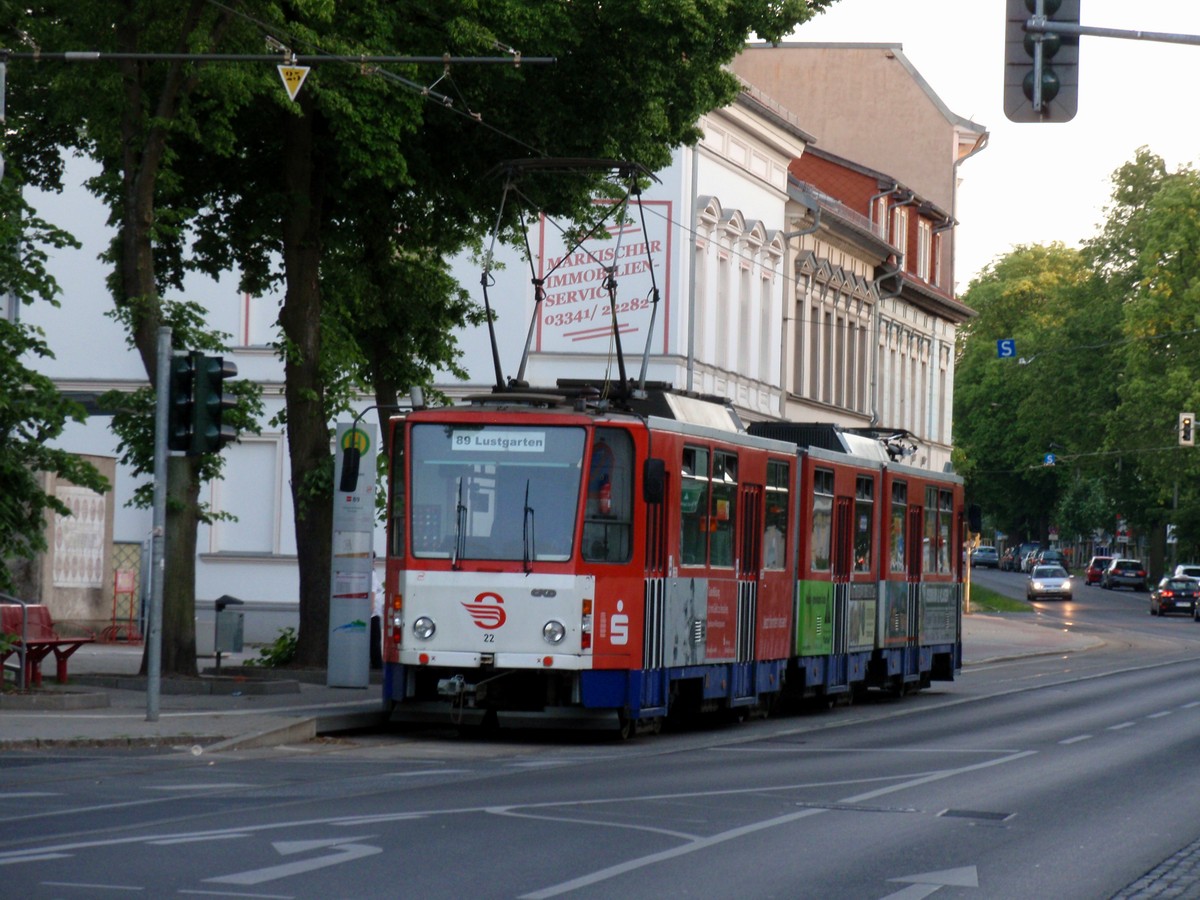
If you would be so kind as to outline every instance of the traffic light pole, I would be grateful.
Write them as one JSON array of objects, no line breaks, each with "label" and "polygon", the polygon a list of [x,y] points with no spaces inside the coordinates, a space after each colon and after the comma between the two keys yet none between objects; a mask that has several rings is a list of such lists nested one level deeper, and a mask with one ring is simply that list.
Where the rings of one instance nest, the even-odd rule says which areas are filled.
[{"label": "traffic light pole", "polygon": [[1200,35],[1115,29],[1049,21],[1042,18],[1035,17],[1029,19],[1024,29],[1030,33],[1090,36],[1200,45]]},{"label": "traffic light pole", "polygon": [[160,699],[162,620],[165,565],[165,540],[168,450],[169,387],[172,356],[171,327],[160,327],[158,335],[156,378],[156,421],[154,447],[153,519],[151,563],[151,600],[148,615],[146,721],[158,722]]}]

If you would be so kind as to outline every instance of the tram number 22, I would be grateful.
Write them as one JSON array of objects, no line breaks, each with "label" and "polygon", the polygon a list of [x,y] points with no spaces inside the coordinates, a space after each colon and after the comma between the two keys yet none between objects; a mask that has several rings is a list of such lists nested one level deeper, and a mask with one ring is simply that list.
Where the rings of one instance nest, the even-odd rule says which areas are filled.
[{"label": "tram number 22", "polygon": [[494,639],[495,635],[491,632],[485,632],[483,635],[483,642],[488,643],[494,643]]}]

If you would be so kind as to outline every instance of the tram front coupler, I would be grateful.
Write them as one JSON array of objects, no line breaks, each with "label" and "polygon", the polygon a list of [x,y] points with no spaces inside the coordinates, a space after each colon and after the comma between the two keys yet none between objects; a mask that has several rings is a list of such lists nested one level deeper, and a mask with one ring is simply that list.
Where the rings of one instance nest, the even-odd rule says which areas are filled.
[{"label": "tram front coupler", "polygon": [[463,674],[458,674],[450,678],[438,679],[437,690],[439,695],[459,702],[468,697],[474,698],[476,691],[476,685],[468,684]]}]

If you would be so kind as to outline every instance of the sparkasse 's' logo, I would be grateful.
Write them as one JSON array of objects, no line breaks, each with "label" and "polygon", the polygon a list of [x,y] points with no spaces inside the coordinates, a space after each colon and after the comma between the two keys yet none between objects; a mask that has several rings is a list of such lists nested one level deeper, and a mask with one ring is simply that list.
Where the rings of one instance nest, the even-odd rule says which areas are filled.
[{"label": "sparkasse 's' logo", "polygon": [[477,626],[486,630],[493,630],[502,626],[506,620],[506,615],[502,605],[504,599],[494,592],[485,592],[476,596],[473,601],[461,603]]}]

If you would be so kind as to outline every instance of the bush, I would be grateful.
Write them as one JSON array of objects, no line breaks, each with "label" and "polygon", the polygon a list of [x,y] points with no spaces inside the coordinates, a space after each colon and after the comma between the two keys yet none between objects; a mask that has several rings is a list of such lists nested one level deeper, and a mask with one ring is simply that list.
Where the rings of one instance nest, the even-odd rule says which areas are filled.
[{"label": "bush", "polygon": [[286,666],[294,660],[297,650],[297,637],[295,628],[288,627],[283,629],[273,643],[261,648],[259,658],[244,661],[246,666],[269,667],[275,667]]}]

